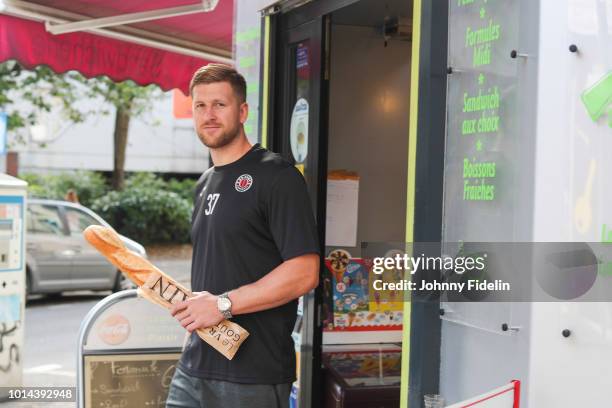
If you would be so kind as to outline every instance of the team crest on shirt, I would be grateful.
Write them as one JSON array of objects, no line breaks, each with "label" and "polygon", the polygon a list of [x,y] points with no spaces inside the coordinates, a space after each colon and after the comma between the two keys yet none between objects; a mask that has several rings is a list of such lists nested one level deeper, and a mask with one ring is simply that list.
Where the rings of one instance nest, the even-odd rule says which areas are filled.
[{"label": "team crest on shirt", "polygon": [[236,181],[235,184],[235,189],[239,192],[244,192],[250,189],[253,183],[253,179],[251,175],[247,174],[242,174],[244,175],[239,176]]}]

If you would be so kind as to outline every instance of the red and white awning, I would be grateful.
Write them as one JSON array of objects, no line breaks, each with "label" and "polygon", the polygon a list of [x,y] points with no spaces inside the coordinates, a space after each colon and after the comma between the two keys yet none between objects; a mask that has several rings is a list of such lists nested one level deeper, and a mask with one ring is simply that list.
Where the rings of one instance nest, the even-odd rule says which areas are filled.
[{"label": "red and white awning", "polygon": [[43,64],[49,66],[56,72],[76,70],[88,77],[105,75],[116,81],[130,79],[142,85],[155,83],[165,90],[177,88],[186,94],[191,76],[197,68],[210,62],[222,62],[232,64],[233,0],[202,0],[194,5],[194,0],[36,0],[30,1],[0,0],[0,62],[13,59],[29,68]]}]

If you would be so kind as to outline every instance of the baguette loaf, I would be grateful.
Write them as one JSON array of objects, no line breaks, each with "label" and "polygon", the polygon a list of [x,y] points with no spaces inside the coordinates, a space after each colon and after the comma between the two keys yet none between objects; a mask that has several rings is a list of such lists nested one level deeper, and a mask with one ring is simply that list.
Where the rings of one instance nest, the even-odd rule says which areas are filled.
[{"label": "baguette loaf", "polygon": [[[173,305],[194,296],[191,292],[144,258],[126,248],[117,233],[111,228],[96,225],[92,225],[84,230],[84,238],[138,286],[138,294],[150,301],[168,309]],[[231,360],[244,340],[248,337],[249,333],[239,325],[228,320],[224,320],[215,326],[197,329],[197,335],[226,357]]]}]

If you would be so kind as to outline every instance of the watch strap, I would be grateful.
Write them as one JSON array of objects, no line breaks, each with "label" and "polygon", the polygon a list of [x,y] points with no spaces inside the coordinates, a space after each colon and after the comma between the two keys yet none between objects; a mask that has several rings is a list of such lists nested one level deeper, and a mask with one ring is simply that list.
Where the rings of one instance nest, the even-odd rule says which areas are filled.
[{"label": "watch strap", "polygon": [[233,316],[231,312],[231,300],[228,295],[228,292],[222,293],[224,294],[219,295],[219,298],[223,298],[228,300],[230,304],[230,308],[226,310],[222,310],[219,308],[218,308],[220,312],[224,317],[226,319],[231,319]]}]

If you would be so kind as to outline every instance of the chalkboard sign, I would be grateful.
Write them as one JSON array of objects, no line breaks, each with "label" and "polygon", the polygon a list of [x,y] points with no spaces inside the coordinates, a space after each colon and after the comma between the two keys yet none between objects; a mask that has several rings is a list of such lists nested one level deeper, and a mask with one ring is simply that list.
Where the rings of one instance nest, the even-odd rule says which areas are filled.
[{"label": "chalkboard sign", "polygon": [[181,353],[161,353],[157,354],[119,355],[88,355],[84,356],[85,385],[84,389],[85,401],[85,408],[92,408],[165,407],[169,386]]}]

